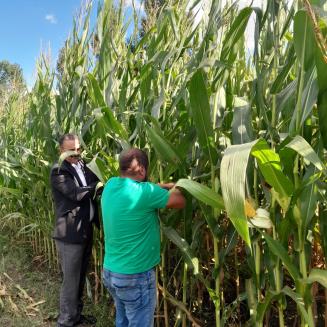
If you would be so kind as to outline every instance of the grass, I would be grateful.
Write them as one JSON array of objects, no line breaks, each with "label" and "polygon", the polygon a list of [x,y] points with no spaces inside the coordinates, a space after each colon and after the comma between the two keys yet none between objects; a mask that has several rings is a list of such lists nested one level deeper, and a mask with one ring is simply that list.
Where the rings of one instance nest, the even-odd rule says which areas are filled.
[{"label": "grass", "polygon": [[[13,239],[7,234],[2,232],[0,235],[0,326],[13,327],[51,327],[56,325],[56,318],[58,314],[58,303],[61,278],[60,273],[56,272],[47,268],[45,263],[41,257],[32,257],[29,245],[24,242]],[[109,327],[114,325],[113,320],[113,308],[112,303],[106,296],[106,301],[96,305],[88,298],[85,299],[85,306],[84,313],[96,316],[98,320],[96,327]]]}]

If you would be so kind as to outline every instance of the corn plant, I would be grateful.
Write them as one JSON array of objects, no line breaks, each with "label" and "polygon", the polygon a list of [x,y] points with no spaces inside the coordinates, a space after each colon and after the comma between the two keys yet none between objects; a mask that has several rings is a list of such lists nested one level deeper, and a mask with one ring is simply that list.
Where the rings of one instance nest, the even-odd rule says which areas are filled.
[{"label": "corn plant", "polygon": [[[44,55],[38,62],[38,78],[18,121],[1,126],[0,160],[4,163],[0,171],[0,189],[7,199],[0,199],[2,227],[15,220],[14,230],[30,240],[36,253],[43,253],[50,265],[57,266],[57,260],[50,234],[53,223],[48,177],[51,164],[57,158],[56,140],[60,133],[74,132],[80,135],[89,166],[103,182],[118,173],[117,156],[122,149],[134,146],[146,149],[150,158],[150,179],[155,182],[176,181],[187,197],[187,205],[183,212],[161,212],[162,258],[158,271],[158,294],[157,326],[200,325],[217,326],[245,324],[259,326],[269,326],[272,318],[282,327],[290,323],[285,313],[291,303],[295,303],[301,326],[314,326],[318,318],[315,292],[327,287],[326,262],[326,167],[325,163],[326,135],[325,103],[327,83],[324,73],[326,67],[325,21],[321,18],[322,8],[312,6],[310,2],[268,1],[260,8],[252,7],[239,8],[235,2],[224,7],[220,1],[167,1],[157,13],[156,19],[150,19],[144,34],[138,32],[138,13],[134,13],[134,31],[130,34],[122,3],[117,7],[112,1],[106,0],[99,6],[96,24],[90,28],[91,4],[86,4],[61,52],[60,71],[52,71]],[[101,283],[101,268],[103,256],[103,239],[101,231],[96,234],[93,255],[93,291],[96,302],[104,293]],[[247,49],[246,29],[251,23],[254,16],[254,49]],[[9,110],[1,111],[1,121],[10,122],[15,105],[8,102]]]}]

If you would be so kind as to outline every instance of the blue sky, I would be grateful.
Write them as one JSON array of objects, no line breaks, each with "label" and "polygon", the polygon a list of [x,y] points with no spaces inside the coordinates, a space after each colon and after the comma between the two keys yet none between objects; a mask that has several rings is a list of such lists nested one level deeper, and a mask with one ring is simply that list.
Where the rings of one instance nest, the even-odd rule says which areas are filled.
[{"label": "blue sky", "polygon": [[0,4],[0,60],[7,60],[13,63],[19,64],[23,69],[25,79],[29,87],[33,86],[34,78],[35,62],[39,55],[42,47],[44,50],[50,44],[52,56],[52,61],[55,62],[59,50],[63,45],[73,25],[73,19],[80,7],[81,0],[3,0]]},{"label": "blue sky", "polygon": [[[47,49],[50,43],[52,64],[55,64],[60,49],[63,45],[73,26],[73,19],[79,11],[81,4],[83,0],[0,0],[0,60],[7,60],[12,63],[18,63],[23,69],[24,77],[29,88],[32,88],[35,78],[35,63],[42,49]],[[98,0],[94,0],[93,13],[91,17],[91,22],[95,20]],[[126,6],[130,11],[133,0],[125,0]],[[143,10],[140,0],[134,0],[137,8]]]}]

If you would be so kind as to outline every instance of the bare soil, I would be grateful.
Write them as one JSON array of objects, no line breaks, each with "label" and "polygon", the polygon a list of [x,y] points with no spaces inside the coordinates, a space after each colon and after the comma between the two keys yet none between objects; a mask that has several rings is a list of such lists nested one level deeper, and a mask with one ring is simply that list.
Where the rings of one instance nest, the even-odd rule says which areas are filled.
[{"label": "bare soil", "polygon": [[[43,261],[42,257],[33,257],[30,251],[30,245],[25,242],[15,240],[2,231],[0,235],[0,326],[7,327],[52,327],[56,326],[56,320],[58,313],[58,303],[61,280],[61,274],[55,272],[51,269],[47,267],[47,263]],[[95,315],[98,320],[96,327],[109,327],[114,325],[113,320],[113,312],[112,303],[107,299],[102,303],[95,305],[91,299],[85,297],[85,313]]]}]

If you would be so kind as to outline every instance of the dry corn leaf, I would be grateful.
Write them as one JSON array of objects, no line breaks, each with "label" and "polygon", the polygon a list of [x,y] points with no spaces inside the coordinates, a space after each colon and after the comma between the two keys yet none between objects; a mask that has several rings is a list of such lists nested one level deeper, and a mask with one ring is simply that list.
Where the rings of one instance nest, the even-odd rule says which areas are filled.
[{"label": "dry corn leaf", "polygon": [[8,274],[4,272],[3,275],[9,279],[10,281],[14,281],[13,280]]},{"label": "dry corn leaf", "polygon": [[27,308],[26,306],[26,313],[28,309],[30,313],[32,310],[32,312],[36,311],[34,312],[39,312],[39,309],[37,308],[28,306]]},{"label": "dry corn leaf", "polygon": [[42,300],[38,302],[35,302],[26,307],[28,309],[35,309],[35,307],[46,302],[45,300]]},{"label": "dry corn leaf", "polygon": [[18,284],[15,284],[15,287],[20,291],[19,296],[23,297],[23,298],[28,300],[32,302],[34,302],[33,298],[29,296],[25,290]]},{"label": "dry corn leaf", "polygon": [[28,312],[30,313],[26,313],[27,316],[30,316],[34,317],[38,316],[34,313]]},{"label": "dry corn leaf", "polygon": [[1,285],[0,283],[0,296],[5,296],[9,294],[6,292],[6,286],[5,285]]},{"label": "dry corn leaf", "polygon": [[11,297],[11,296],[8,297],[9,301],[9,302],[13,311],[16,313],[20,311],[19,310],[17,306],[13,301]]}]

